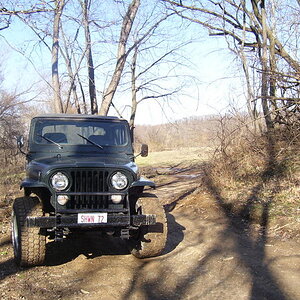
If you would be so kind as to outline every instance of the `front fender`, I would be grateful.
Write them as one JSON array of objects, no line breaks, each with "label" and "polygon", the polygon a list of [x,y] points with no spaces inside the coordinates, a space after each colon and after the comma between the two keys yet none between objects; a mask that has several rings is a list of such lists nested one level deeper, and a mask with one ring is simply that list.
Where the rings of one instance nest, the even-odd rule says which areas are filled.
[{"label": "front fender", "polygon": [[27,178],[23,180],[20,185],[20,189],[25,188],[39,188],[43,187],[44,188],[48,188],[48,187],[45,183],[35,180],[28,178]]},{"label": "front fender", "polygon": [[144,177],[140,177],[140,179],[132,183],[130,187],[143,187],[148,186],[154,189],[156,188],[156,186],[154,182]]}]

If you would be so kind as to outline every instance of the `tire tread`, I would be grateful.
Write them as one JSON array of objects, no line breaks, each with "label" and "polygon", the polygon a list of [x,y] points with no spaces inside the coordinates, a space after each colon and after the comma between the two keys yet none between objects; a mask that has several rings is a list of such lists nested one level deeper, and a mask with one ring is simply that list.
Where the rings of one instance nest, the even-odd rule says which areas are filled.
[{"label": "tire tread", "polygon": [[161,254],[165,248],[167,239],[167,230],[168,232],[167,220],[164,208],[155,194],[145,193],[137,200],[136,207],[137,205],[137,210],[141,208],[143,214],[155,214],[157,223],[154,225],[147,226],[143,226],[139,229],[140,233],[138,240],[135,240],[133,237],[129,242],[130,250],[133,255],[138,258],[145,258],[157,256]]},{"label": "tire tread", "polygon": [[25,267],[39,265],[43,264],[45,259],[46,245],[46,240],[45,236],[40,234],[40,228],[34,227],[27,227],[26,220],[27,216],[42,216],[42,210],[40,202],[37,197],[22,197],[20,198],[16,198],[13,205],[13,209],[17,217],[18,226],[19,230],[19,246],[18,253],[14,256],[17,262],[20,266]]}]

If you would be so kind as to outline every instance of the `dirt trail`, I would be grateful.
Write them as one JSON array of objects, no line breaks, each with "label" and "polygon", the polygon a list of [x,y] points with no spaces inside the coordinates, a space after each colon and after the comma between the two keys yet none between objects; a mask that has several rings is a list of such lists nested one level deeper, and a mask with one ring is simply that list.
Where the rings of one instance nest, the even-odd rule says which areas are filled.
[{"label": "dirt trail", "polygon": [[168,216],[169,232],[167,249],[161,257],[139,260],[129,254],[122,240],[96,234],[86,234],[79,238],[68,239],[64,244],[49,244],[47,265],[19,271],[12,261],[12,253],[8,231],[6,230],[1,234],[0,247],[0,299],[118,299],[122,300],[133,299],[283,299],[300,299],[300,244],[293,240],[267,239],[263,231],[252,231],[252,227],[224,211],[213,198],[205,194],[200,198],[193,193],[199,186],[198,176],[190,176],[189,171],[161,177],[157,193],[165,206]]}]

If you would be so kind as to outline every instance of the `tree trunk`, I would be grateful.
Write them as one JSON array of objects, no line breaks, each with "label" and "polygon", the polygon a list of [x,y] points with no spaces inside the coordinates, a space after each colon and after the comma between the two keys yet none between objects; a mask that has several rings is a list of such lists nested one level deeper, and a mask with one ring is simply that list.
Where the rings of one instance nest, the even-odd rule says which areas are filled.
[{"label": "tree trunk", "polygon": [[117,60],[116,66],[110,82],[106,90],[105,91],[103,96],[99,114],[102,115],[107,115],[117,88],[120,81],[121,77],[127,57],[126,46],[131,29],[140,4],[140,0],[132,0],[132,2],[128,8],[126,15],[124,17],[121,30],[118,47]]},{"label": "tree trunk", "polygon": [[132,99],[131,112],[129,124],[131,129],[132,132],[134,128],[134,126],[136,113],[137,107],[137,98],[136,79],[136,64],[138,51],[138,47],[136,47],[132,58],[131,71],[131,83]]},{"label": "tree trunk", "polygon": [[76,109],[78,114],[81,114],[81,109],[79,100],[76,88],[76,73],[78,73],[77,69],[75,74],[73,71],[72,64],[72,60],[69,54],[68,49],[68,48],[63,30],[61,30],[61,35],[63,39],[64,43],[65,52],[63,52],[61,47],[60,46],[62,56],[63,56],[67,68],[68,74],[70,81],[70,87],[67,94],[66,102],[64,111],[67,112],[68,110],[69,105],[71,101],[71,94],[73,94],[74,102]]},{"label": "tree trunk", "polygon": [[60,93],[60,84],[58,70],[58,62],[59,46],[59,42],[60,22],[61,16],[64,6],[64,0],[56,0],[55,3],[55,12],[53,26],[53,35],[52,56],[52,83],[54,94],[54,104],[55,112],[58,113],[62,113],[64,112],[63,107],[63,105]]},{"label": "tree trunk", "polygon": [[262,28],[263,32],[262,37],[263,38],[262,43],[261,66],[262,64],[262,79],[261,94],[262,108],[268,132],[269,131],[273,129],[273,124],[269,107],[269,89],[268,87],[270,82],[269,78],[270,78],[269,74],[268,61],[268,44],[266,22],[266,13],[265,9],[264,0],[263,0],[261,4],[261,12]]},{"label": "tree trunk", "polygon": [[81,93],[82,97],[83,108],[84,114],[88,114],[87,104],[86,102],[84,89],[82,85],[80,77],[79,77],[77,73],[77,78]]},{"label": "tree trunk", "polygon": [[272,33],[269,37],[269,65],[270,71],[269,69],[270,77],[270,92],[271,99],[269,100],[272,105],[272,112],[275,117],[278,112],[278,109],[276,100],[273,100],[276,96],[277,74],[276,76],[277,71],[277,67],[275,45],[275,39],[274,41],[275,33],[275,5],[273,1],[271,1],[272,11],[272,25],[270,29]]},{"label": "tree trunk", "polygon": [[91,36],[89,26],[89,0],[83,0],[85,1],[81,1],[81,3],[83,14],[83,20],[85,35],[86,51],[86,55],[88,71],[89,92],[90,98],[91,114],[98,114],[98,108],[96,96],[95,76],[93,60],[92,51],[91,40]]},{"label": "tree trunk", "polygon": [[[76,72],[74,74],[74,81],[75,79],[78,83],[80,90],[82,98],[82,102],[83,112],[84,114],[88,114],[87,104],[86,101],[84,89],[82,85],[81,79],[78,73],[79,69],[80,64],[81,66],[81,61],[82,61],[80,58],[79,65],[77,64],[76,59],[73,59],[74,63]],[[82,59],[83,59],[84,56],[82,56]]]},{"label": "tree trunk", "polygon": [[[238,52],[239,55],[242,62],[242,66],[245,78],[247,90],[247,106],[248,112],[252,120],[255,132],[257,131],[257,123],[259,127],[259,125],[257,121],[258,117],[258,115],[256,105],[256,100],[254,96],[254,93],[253,88],[251,82],[251,77],[250,77],[248,64],[247,57],[245,54],[246,29],[246,20],[244,17],[243,22],[243,28],[242,43]],[[244,10],[246,9],[246,5],[245,1],[241,1]]]}]

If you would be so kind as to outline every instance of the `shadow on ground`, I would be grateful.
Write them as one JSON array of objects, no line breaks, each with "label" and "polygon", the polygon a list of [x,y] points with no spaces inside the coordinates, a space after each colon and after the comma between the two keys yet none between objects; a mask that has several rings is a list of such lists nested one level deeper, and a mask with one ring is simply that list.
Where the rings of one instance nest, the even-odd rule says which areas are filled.
[{"label": "shadow on ground", "polygon": [[[229,281],[235,270],[228,274],[228,277],[219,278],[218,283],[206,282],[207,288],[201,287],[198,294],[189,294],[194,282],[207,275],[209,262],[217,257],[220,253],[229,236],[232,241],[232,249],[239,262],[247,275],[245,279],[249,283],[250,289],[247,299],[257,300],[262,299],[278,299],[283,300],[291,299],[283,290],[272,273],[267,262],[265,249],[268,237],[267,236],[269,217],[269,210],[276,193],[276,189],[271,190],[267,201],[261,201],[261,213],[259,217],[259,231],[251,235],[251,217],[252,211],[259,201],[259,196],[266,185],[276,184],[275,172],[274,171],[277,167],[274,151],[272,144],[270,142],[269,159],[265,170],[261,175],[260,183],[252,187],[252,191],[246,200],[244,205],[238,212],[231,207],[222,195],[222,192],[210,172],[210,166],[206,165],[205,174],[202,183],[223,215],[225,220],[225,225],[219,235],[216,243],[206,252],[204,257],[196,262],[185,274],[177,277],[176,283],[171,288],[168,282],[172,270],[167,263],[163,265],[163,256],[161,259],[161,264],[156,271],[155,277],[150,275],[145,279],[150,262],[146,261],[142,262],[135,273],[130,286],[123,295],[122,299],[128,299],[136,297],[138,290],[141,299],[157,300],[168,299],[184,299],[188,296],[195,297],[202,299],[208,297],[208,299],[215,299],[213,292],[215,289]],[[165,206],[167,213],[175,209],[177,202],[192,193],[195,189],[191,186],[184,195]],[[176,222],[173,216],[169,214],[169,222],[172,228],[176,231]],[[185,236],[179,234],[177,243],[180,243]],[[199,239],[195,239],[195,246],[202,241],[200,236]],[[226,290],[226,300],[230,295],[230,291]],[[194,228],[186,228],[187,231],[192,231]],[[184,228],[179,228],[179,231],[183,232]],[[187,256],[186,261],[190,259]],[[169,251],[176,249],[172,248]]]},{"label": "shadow on ground", "polygon": [[[5,234],[7,235],[2,238],[1,237],[0,246],[0,252],[3,250],[4,255],[1,257],[0,266],[0,282],[5,279],[5,278],[18,272],[18,269],[13,259],[9,254],[9,251],[5,250],[8,248],[6,247],[12,247],[11,243],[11,239],[9,234]],[[5,260],[6,257],[8,257],[9,258]]]},{"label": "shadow on ground", "polygon": [[56,242],[52,241],[47,243],[46,258],[45,264],[49,266],[55,266],[67,263],[77,258],[78,256],[83,255],[88,259],[91,259],[105,255],[129,255],[129,252],[127,248],[126,244],[122,239],[108,236],[99,232],[79,232],[71,234],[62,242]]},{"label": "shadow on ground", "polygon": [[11,275],[16,274],[19,270],[14,261],[12,258],[9,259],[0,263],[0,282],[6,278],[7,277]]},{"label": "shadow on ground", "polygon": [[288,299],[288,298],[281,289],[275,279],[265,262],[266,258],[265,249],[267,240],[267,236],[269,209],[271,203],[274,195],[269,198],[268,202],[262,203],[262,207],[260,219],[260,230],[256,237],[256,238],[246,234],[247,232],[251,232],[251,225],[250,216],[256,199],[267,180],[263,180],[259,185],[253,187],[251,195],[248,198],[243,208],[238,212],[234,212],[226,200],[221,196],[221,192],[208,173],[206,179],[206,186],[214,197],[215,200],[229,221],[227,229],[224,231],[224,235],[232,234],[230,233],[235,231],[235,251],[239,257],[240,260],[248,270],[252,283],[252,287],[249,299]]},{"label": "shadow on ground", "polygon": [[[91,259],[105,255],[115,256],[122,255],[131,255],[128,249],[126,242],[121,239],[122,238],[111,237],[105,234],[101,234],[100,232],[85,232],[71,234],[61,243],[52,241],[47,243],[46,260],[46,265],[51,266],[61,265],[76,259],[79,255],[84,255],[87,259]],[[174,216],[170,214],[167,214],[168,228],[169,228],[165,253],[172,252],[179,244],[183,239],[184,235],[182,231],[186,229],[176,222]],[[176,233],[176,237],[171,239],[170,234],[175,231]]]}]

